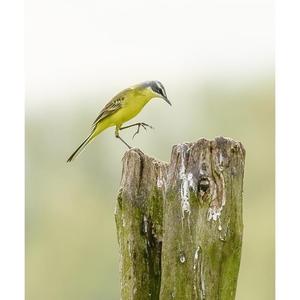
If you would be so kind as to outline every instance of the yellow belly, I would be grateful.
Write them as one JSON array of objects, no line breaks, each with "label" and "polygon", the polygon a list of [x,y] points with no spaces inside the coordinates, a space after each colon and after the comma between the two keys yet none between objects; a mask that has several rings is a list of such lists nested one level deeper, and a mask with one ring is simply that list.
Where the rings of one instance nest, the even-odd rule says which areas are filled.
[{"label": "yellow belly", "polygon": [[104,130],[109,127],[115,126],[120,127],[124,123],[135,117],[142,109],[149,100],[146,97],[142,96],[135,96],[133,97],[128,97],[128,99],[125,99],[124,103],[122,108],[121,108],[115,113],[110,116],[107,117],[100,122],[98,124],[95,131],[95,135],[97,135]]},{"label": "yellow belly", "polygon": [[142,99],[145,97],[132,97],[134,98],[129,98],[125,100],[122,108],[118,110],[118,111],[109,117],[107,118],[110,118],[110,122],[112,125],[120,126],[124,123],[135,117],[142,109],[144,106],[148,101],[146,99]]}]

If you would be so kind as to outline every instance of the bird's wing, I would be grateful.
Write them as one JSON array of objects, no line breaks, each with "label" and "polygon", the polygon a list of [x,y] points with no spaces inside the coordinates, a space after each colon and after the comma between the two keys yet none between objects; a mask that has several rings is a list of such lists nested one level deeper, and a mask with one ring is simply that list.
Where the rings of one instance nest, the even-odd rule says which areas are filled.
[{"label": "bird's wing", "polygon": [[126,96],[126,91],[128,90],[125,90],[115,96],[112,100],[108,102],[105,106],[100,112],[98,116],[94,122],[93,122],[92,126],[95,126],[101,121],[105,118],[115,113],[116,112],[121,108],[122,108],[123,103]]}]

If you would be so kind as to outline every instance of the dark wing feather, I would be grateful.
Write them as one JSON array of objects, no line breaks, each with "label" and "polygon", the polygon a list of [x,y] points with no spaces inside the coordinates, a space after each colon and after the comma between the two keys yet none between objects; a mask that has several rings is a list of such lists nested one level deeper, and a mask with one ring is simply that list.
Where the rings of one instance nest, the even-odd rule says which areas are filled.
[{"label": "dark wing feather", "polygon": [[105,118],[113,114],[119,110],[121,107],[122,109],[123,102],[125,98],[126,92],[128,90],[125,90],[115,96],[112,100],[108,102],[105,106],[100,112],[98,116],[94,122],[93,122],[92,126],[95,126],[101,121]]}]

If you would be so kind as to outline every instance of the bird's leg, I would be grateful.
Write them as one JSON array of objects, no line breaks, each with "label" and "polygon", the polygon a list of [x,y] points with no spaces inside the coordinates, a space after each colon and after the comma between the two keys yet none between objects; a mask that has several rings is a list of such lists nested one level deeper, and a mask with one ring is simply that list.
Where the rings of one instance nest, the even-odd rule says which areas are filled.
[{"label": "bird's leg", "polygon": [[135,126],[140,126],[138,127],[142,126],[145,130],[146,128],[147,127],[152,128],[154,127],[150,125],[142,122],[138,122],[140,123],[135,123],[130,125],[119,128],[121,130],[129,128]]},{"label": "bird's leg", "polygon": [[138,134],[141,126],[146,130],[147,128],[148,127],[152,129],[153,129],[153,126],[150,125],[142,122],[138,123],[136,123],[126,126],[120,128],[120,130],[126,129],[132,127],[136,126],[138,127],[136,132],[134,134],[132,138],[134,138],[136,134],[137,135]]},{"label": "bird's leg", "polygon": [[133,148],[123,140],[119,135],[119,129],[121,129],[116,127],[115,133],[115,137],[119,139],[130,149]]}]

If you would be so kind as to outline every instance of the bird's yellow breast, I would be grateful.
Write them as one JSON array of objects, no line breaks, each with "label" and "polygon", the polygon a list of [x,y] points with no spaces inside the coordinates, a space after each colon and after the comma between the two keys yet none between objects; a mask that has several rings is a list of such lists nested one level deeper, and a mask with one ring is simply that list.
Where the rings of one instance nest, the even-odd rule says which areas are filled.
[{"label": "bird's yellow breast", "polygon": [[114,126],[121,127],[123,123],[124,123],[135,117],[143,108],[149,101],[153,97],[153,93],[147,90],[139,91],[135,89],[127,90],[119,95],[118,95],[122,100],[122,105],[120,109],[111,115],[105,118],[97,124],[95,131],[95,136],[107,128]]},{"label": "bird's yellow breast", "polygon": [[137,93],[133,91],[134,92],[129,92],[124,98],[123,102],[122,103],[122,108],[121,108],[109,118],[111,118],[112,125],[116,125],[119,126],[136,116],[150,99],[148,95],[144,93]]}]

